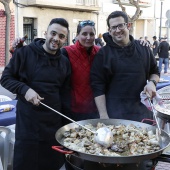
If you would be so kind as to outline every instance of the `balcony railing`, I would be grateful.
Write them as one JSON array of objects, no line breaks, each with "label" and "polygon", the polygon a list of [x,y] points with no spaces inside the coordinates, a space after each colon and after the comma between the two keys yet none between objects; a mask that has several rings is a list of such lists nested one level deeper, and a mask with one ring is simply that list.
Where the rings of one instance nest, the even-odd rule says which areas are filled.
[{"label": "balcony railing", "polygon": [[98,1],[96,0],[76,0],[76,4],[81,5],[94,6],[98,6]]},{"label": "balcony railing", "polygon": [[[144,8],[148,7],[151,7],[152,4],[152,0],[139,0],[139,6],[142,7],[146,7]],[[122,5],[132,6],[133,5],[129,3],[129,0],[121,0]],[[117,0],[113,0],[113,3],[118,4],[118,1]]]},{"label": "balcony railing", "polygon": [[72,1],[68,0],[63,0],[65,1],[59,0],[47,0],[49,1],[45,0],[22,0],[22,4],[25,3],[23,4],[31,6],[46,7],[57,8],[64,9],[68,9],[82,11],[99,11],[100,9],[99,5],[98,4],[98,0],[70,0]]}]

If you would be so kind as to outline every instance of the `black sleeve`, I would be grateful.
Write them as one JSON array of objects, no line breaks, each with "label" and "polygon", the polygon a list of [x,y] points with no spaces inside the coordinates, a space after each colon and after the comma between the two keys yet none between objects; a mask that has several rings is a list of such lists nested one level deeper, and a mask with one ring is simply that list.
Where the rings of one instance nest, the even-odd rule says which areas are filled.
[{"label": "black sleeve", "polygon": [[161,42],[158,47],[158,55],[160,53],[162,44]]},{"label": "black sleeve", "polygon": [[[64,82],[60,90],[60,93],[62,106],[61,111],[62,109],[62,113],[69,117],[71,115],[69,115],[71,108],[71,68],[69,60],[67,63],[66,72],[66,77]],[[63,125],[70,123],[70,122],[67,121],[66,118],[62,118],[63,122]]]},{"label": "black sleeve", "polygon": [[5,68],[2,74],[2,76],[0,82],[3,87],[7,89],[11,92],[15,94],[24,95],[26,95],[25,94],[29,88],[25,82],[24,81],[26,78],[27,80],[27,75],[24,71],[26,66],[25,65],[26,61],[24,55],[23,56],[24,50],[22,49],[26,47],[22,47],[22,48],[15,50],[15,51],[12,57],[9,62],[9,63]]},{"label": "black sleeve", "polygon": [[105,94],[105,88],[107,81],[105,77],[105,74],[103,68],[104,61],[104,57],[100,49],[99,51],[95,56],[91,69],[90,76],[91,86],[94,94],[94,98],[95,97]]},{"label": "black sleeve", "polygon": [[64,47],[61,49],[61,53],[68,58],[69,58],[68,55],[68,54],[65,48]]},{"label": "black sleeve", "polygon": [[149,56],[150,62],[149,62],[150,64],[149,69],[150,67],[149,74],[149,75],[154,74],[158,75],[160,78],[160,74],[158,66],[157,67],[157,62],[150,48],[147,50],[149,50],[149,54],[150,58]]},{"label": "black sleeve", "polygon": [[159,69],[157,65],[157,62],[155,57],[154,56],[152,51],[150,47],[144,46],[142,46],[138,40],[135,40],[137,51],[138,49],[138,54],[141,55],[142,58],[144,63],[146,78],[146,80],[148,80],[151,74],[155,74],[159,76],[160,76]]}]

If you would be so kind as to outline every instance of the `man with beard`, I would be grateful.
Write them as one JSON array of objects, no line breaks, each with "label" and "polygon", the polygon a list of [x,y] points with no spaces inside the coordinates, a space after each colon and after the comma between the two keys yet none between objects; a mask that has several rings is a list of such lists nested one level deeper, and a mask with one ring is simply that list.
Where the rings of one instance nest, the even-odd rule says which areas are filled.
[{"label": "man with beard", "polygon": [[97,107],[100,114],[100,118],[105,119],[110,118],[121,119],[125,119],[137,121],[141,121],[145,118],[152,119],[154,114],[146,108],[146,106],[141,103],[140,98],[140,93],[143,91],[148,93],[152,99],[156,94],[156,84],[159,80],[159,76],[160,76],[156,61],[150,48],[145,46],[140,45],[139,41],[134,39],[129,33],[131,25],[128,21],[128,17],[124,12],[120,11],[115,11],[110,14],[107,19],[108,33],[103,34],[103,37],[107,45],[100,49],[95,58],[92,66],[91,73],[91,82],[94,94]]},{"label": "man with beard", "polygon": [[[91,83],[94,94],[95,100],[101,119],[107,119],[111,118],[118,119],[124,119],[136,121],[142,121],[143,118],[153,119],[153,113],[149,110],[141,103],[140,94],[143,91],[148,93],[151,98],[156,95],[156,85],[159,80],[159,76],[160,76],[156,61],[150,48],[145,46],[140,45],[140,41],[134,39],[129,33],[131,25],[128,21],[128,17],[124,12],[120,11],[115,11],[110,14],[107,19],[108,32],[103,35],[106,45],[99,50],[94,59],[91,70]],[[151,170],[151,168],[148,161],[146,161],[141,163],[138,167],[133,167],[137,170]],[[126,164],[125,163],[124,168],[128,170],[133,168]],[[122,169],[118,167],[114,169]]]},{"label": "man with beard", "polygon": [[70,88],[70,79],[71,69],[69,60],[63,55],[61,53],[60,49],[66,41],[68,33],[68,22],[62,18],[56,18],[51,20],[45,34],[45,39],[40,38],[36,39],[30,44],[16,50],[15,51],[9,63],[4,69],[1,80],[1,85],[10,91],[16,94],[18,99],[16,115],[16,124],[15,137],[16,137],[14,149],[14,157],[13,170],[55,170],[60,169],[64,162],[64,158],[63,155],[51,149],[51,145],[59,145],[55,139],[55,133],[62,125],[62,117],[42,105],[39,105],[42,100],[47,105],[66,114],[68,108]]}]

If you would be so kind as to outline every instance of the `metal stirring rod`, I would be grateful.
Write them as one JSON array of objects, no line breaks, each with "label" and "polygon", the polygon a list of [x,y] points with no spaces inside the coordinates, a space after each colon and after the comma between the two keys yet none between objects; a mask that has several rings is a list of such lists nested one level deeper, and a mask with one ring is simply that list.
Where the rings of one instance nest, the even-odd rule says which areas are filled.
[{"label": "metal stirring rod", "polygon": [[89,131],[94,134],[97,133],[89,129],[75,121],[61,113],[57,111],[45,104],[41,102],[39,103],[50,109],[62,116],[70,120],[70,121],[75,123],[85,129]]},{"label": "metal stirring rod", "polygon": [[148,100],[150,105],[155,118],[156,124],[158,128],[159,136],[161,133],[161,131],[158,121],[155,110],[153,107],[153,105],[149,97],[148,96]]},{"label": "metal stirring rod", "polygon": [[62,116],[75,123],[85,129],[89,131],[94,134],[95,134],[94,137],[94,139],[95,141],[103,146],[108,148],[113,142],[113,134],[110,129],[106,127],[102,127],[100,128],[95,132],[89,129],[75,121],[68,117],[57,111],[45,104],[41,102],[39,103],[41,104],[57,113]]}]

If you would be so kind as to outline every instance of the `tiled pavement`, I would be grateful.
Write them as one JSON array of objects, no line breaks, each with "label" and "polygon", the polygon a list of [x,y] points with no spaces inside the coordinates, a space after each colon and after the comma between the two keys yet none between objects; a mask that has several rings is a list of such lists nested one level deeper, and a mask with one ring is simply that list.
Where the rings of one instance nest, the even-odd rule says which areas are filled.
[{"label": "tiled pavement", "polygon": [[169,162],[165,162],[159,161],[155,169],[156,170],[170,170],[170,162],[168,163]]}]

